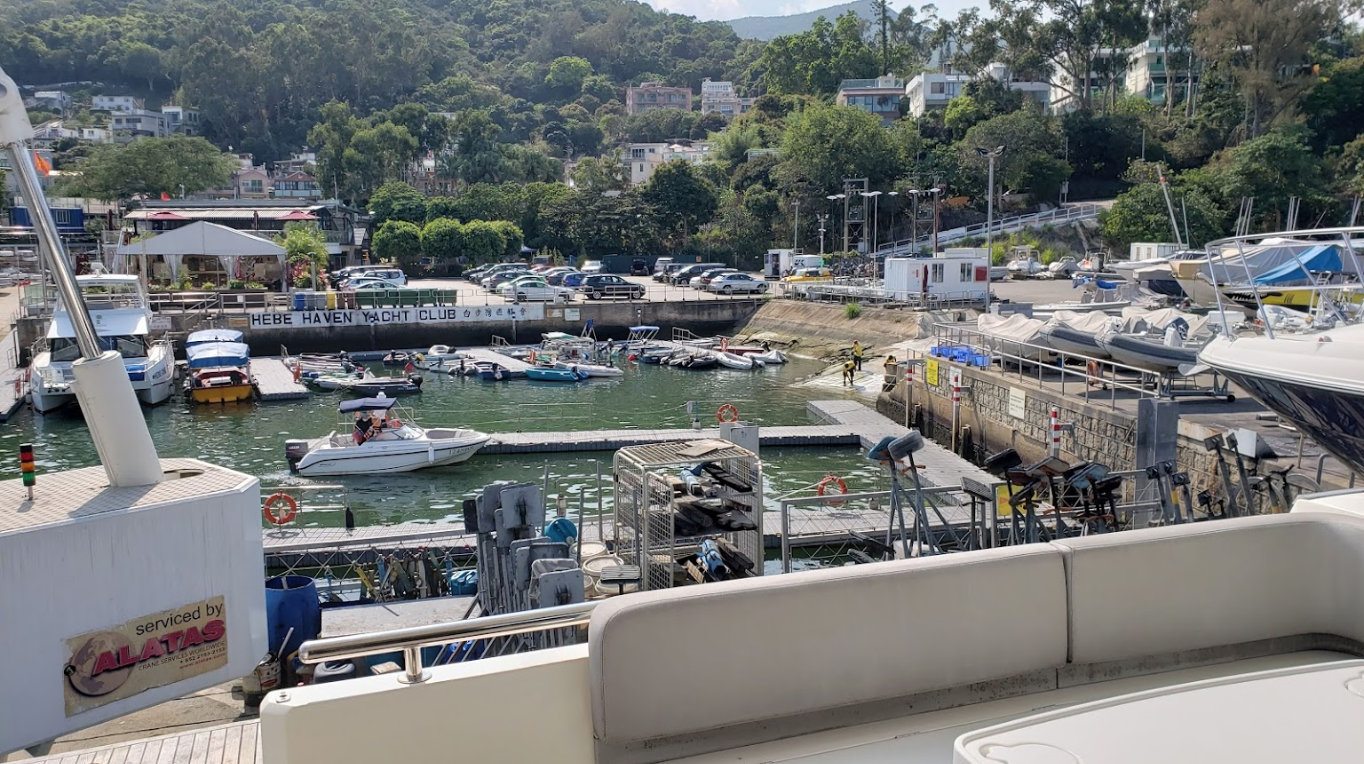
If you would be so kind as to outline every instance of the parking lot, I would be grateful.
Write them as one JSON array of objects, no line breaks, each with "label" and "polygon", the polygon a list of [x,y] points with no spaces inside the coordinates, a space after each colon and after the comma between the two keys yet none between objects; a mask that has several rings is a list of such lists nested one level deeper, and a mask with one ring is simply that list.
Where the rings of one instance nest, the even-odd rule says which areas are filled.
[{"label": "parking lot", "polygon": [[[747,294],[726,295],[680,286],[661,284],[646,276],[622,276],[625,280],[645,287],[645,301],[664,302],[747,299],[762,299],[774,293],[780,295],[783,290],[778,282],[768,282],[769,290],[766,294],[751,295]],[[478,285],[462,279],[445,278],[435,279],[417,279],[410,280],[409,285],[419,288],[457,289],[457,303],[463,305],[502,305],[510,303],[509,299],[488,291]],[[606,297],[603,302],[625,302],[625,297]],[[590,302],[585,295],[578,294],[574,302],[583,303]]]}]

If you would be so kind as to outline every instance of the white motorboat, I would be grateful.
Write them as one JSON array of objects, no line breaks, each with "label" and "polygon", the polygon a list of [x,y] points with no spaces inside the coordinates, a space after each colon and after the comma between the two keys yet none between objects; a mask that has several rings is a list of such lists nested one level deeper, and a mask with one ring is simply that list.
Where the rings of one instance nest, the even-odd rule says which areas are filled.
[{"label": "white motorboat", "polygon": [[623,370],[609,365],[573,362],[568,361],[559,361],[554,364],[554,368],[572,369],[591,377],[605,378],[623,376]]},{"label": "white motorboat", "polygon": [[[155,405],[165,402],[173,394],[175,385],[173,345],[169,340],[150,338],[151,310],[137,276],[100,274],[76,277],[103,349],[120,352],[138,400],[145,404]],[[35,346],[30,378],[31,404],[39,412],[51,411],[74,400],[72,364],[80,355],[71,318],[60,304],[55,311],[45,337]]]},{"label": "white motorboat", "polygon": [[[470,429],[456,428],[423,428],[415,424],[410,411],[396,408],[395,399],[381,396],[344,401],[338,407],[344,426],[326,436],[310,440],[287,440],[285,444],[286,457],[292,470],[303,476],[328,476],[406,472],[424,468],[457,464],[467,460],[489,440],[490,435]],[[366,438],[359,437],[352,417],[380,414],[380,423],[368,427]]]},{"label": "white motorboat", "polygon": [[1024,245],[1012,248],[1009,255],[1009,261],[1006,266],[1007,273],[1010,279],[1025,279],[1034,277],[1045,268],[1040,262],[1035,249],[1030,246]]},{"label": "white motorboat", "polygon": [[771,349],[760,353],[751,355],[756,360],[760,361],[765,365],[781,365],[787,363],[787,357],[779,350],[775,349]]},{"label": "white motorboat", "polygon": [[711,352],[721,366],[732,369],[749,370],[762,367],[765,364],[754,355],[741,355],[720,350],[716,350]]},{"label": "white motorboat", "polygon": [[1100,359],[1108,358],[1109,354],[1098,341],[1096,335],[1107,327],[1111,321],[1120,320],[1099,312],[1082,313],[1065,311],[1058,311],[1044,324],[1040,331],[1041,336],[1046,338],[1048,344],[1060,351]]},{"label": "white motorboat", "polygon": [[1042,329],[1046,322],[1019,314],[1004,316],[986,312],[978,317],[977,328],[992,350],[1008,354],[1031,361],[1050,361],[1054,355],[1042,333]]}]

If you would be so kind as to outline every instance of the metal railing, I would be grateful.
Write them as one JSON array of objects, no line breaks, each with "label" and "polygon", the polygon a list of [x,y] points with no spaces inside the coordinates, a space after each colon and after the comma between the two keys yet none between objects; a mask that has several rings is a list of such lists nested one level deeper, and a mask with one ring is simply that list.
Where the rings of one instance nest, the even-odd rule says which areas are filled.
[{"label": "metal railing", "polygon": [[[1091,219],[1097,216],[1103,209],[1097,204],[1075,204],[1047,211],[995,220],[991,226],[983,223],[938,232],[937,241],[939,246],[964,239],[979,237],[985,237],[987,233],[1002,234],[1047,224],[1061,224]],[[922,247],[933,245],[934,238],[931,234],[917,239],[907,239],[880,246],[875,250],[877,256],[881,257],[916,251]]]},{"label": "metal railing", "polygon": [[447,645],[468,640],[486,640],[564,628],[587,626],[597,602],[580,603],[423,626],[311,640],[301,646],[297,655],[303,663],[310,664],[380,655],[402,650],[404,661],[402,682],[409,684],[417,684],[427,679],[421,654],[421,648]]},{"label": "metal railing", "polygon": [[1164,386],[1161,374],[1120,363],[1111,359],[1102,359],[1058,350],[1052,347],[1014,340],[1003,340],[965,326],[942,323],[935,323],[935,344],[966,347],[976,354],[1013,363],[1017,368],[1019,379],[1023,378],[1025,366],[1035,369],[1038,387],[1045,381],[1044,372],[1053,372],[1059,375],[1060,393],[1066,395],[1067,380],[1078,378],[1085,401],[1091,400],[1091,387],[1100,386],[1109,391],[1110,408],[1115,408],[1119,389],[1134,394],[1137,398],[1158,397]]}]

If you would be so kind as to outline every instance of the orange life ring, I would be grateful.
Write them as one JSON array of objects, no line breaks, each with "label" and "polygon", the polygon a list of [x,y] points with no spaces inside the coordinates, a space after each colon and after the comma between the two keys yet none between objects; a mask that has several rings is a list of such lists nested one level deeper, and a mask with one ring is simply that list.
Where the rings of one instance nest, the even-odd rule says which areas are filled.
[{"label": "orange life ring", "polygon": [[717,411],[717,420],[721,422],[735,422],[738,418],[738,412],[736,407],[731,404],[723,404]]},{"label": "orange life ring", "polygon": [[[841,494],[848,494],[848,489],[846,483],[841,477],[829,474],[818,483],[817,492],[819,496],[824,496],[830,486],[836,486]],[[832,506],[841,506],[844,502],[841,500],[830,500],[828,503]]]},{"label": "orange life ring", "polygon": [[[282,525],[290,521],[296,516],[298,506],[296,500],[283,492],[274,494],[268,498],[264,504],[263,511],[264,517],[273,524]],[[281,515],[276,515],[274,511],[275,506],[280,503],[287,504],[287,508]]]}]

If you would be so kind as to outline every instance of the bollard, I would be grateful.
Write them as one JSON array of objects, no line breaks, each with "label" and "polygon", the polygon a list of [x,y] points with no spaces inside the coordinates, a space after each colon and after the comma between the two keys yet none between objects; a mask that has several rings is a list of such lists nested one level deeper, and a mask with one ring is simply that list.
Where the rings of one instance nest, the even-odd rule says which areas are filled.
[{"label": "bollard", "polygon": [[1050,439],[1048,452],[1051,457],[1059,456],[1060,451],[1061,425],[1059,418],[1059,409],[1053,406],[1050,410],[1049,420],[1050,424]]}]

